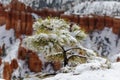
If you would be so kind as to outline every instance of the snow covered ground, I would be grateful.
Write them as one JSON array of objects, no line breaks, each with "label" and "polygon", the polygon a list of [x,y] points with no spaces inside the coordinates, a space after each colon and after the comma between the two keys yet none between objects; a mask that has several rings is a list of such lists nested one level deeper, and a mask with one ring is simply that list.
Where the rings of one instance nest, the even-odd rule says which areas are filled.
[{"label": "snow covered ground", "polygon": [[60,73],[56,75],[53,77],[46,78],[44,79],[40,79],[36,77],[31,78],[27,78],[23,80],[34,80],[32,79],[37,80],[119,80],[120,78],[119,73],[120,75],[120,64],[119,62],[117,63],[113,63],[111,64],[111,68],[109,69],[103,68],[105,67],[99,67],[102,66],[98,63],[93,63],[81,64],[79,65],[75,68],[74,68],[72,72],[68,73]]},{"label": "snow covered ground", "polygon": [[[73,72],[69,73],[62,73],[58,74],[54,77],[43,79],[46,80],[119,80],[120,78],[119,73],[120,75],[120,63],[114,63],[112,64],[110,69],[98,69],[97,67],[99,66],[94,63],[94,64],[89,63],[91,64],[84,64],[77,66]],[[94,66],[92,65],[97,65],[95,66],[97,69],[92,70],[90,67],[92,66],[90,65]]]}]

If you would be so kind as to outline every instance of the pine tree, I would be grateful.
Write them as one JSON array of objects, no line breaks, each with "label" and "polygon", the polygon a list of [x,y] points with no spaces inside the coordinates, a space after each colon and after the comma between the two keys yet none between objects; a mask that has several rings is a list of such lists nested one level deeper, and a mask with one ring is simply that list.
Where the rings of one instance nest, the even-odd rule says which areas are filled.
[{"label": "pine tree", "polygon": [[[78,46],[80,45],[78,45],[82,39],[85,39],[83,38],[87,35],[83,32],[85,31],[82,31],[78,25],[74,24],[70,28],[70,23],[69,23],[62,19],[52,18],[48,18],[44,20],[40,19],[36,22],[35,22],[33,26],[34,32],[35,33],[31,36],[26,37],[23,41],[24,46],[28,48],[29,49],[36,51],[40,53],[43,53],[48,61],[62,61],[64,62],[64,66],[66,66],[68,63],[68,61],[72,61],[72,60],[76,61],[85,62],[86,58],[85,56],[81,55],[78,53],[76,53],[78,48],[81,53],[83,50],[84,49]],[[86,53],[85,51],[84,55]]]}]

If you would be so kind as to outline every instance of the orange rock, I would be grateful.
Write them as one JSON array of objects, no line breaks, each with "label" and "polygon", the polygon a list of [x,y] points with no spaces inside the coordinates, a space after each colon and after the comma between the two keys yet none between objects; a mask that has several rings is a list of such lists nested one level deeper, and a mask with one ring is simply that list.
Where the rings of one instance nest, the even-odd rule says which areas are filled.
[{"label": "orange rock", "polygon": [[35,11],[29,6],[28,5],[26,11],[31,13]]},{"label": "orange rock", "polygon": [[74,17],[72,21],[73,22],[77,24],[79,24],[79,16],[78,15],[74,15]]},{"label": "orange rock", "polygon": [[3,52],[2,53],[2,48],[0,46],[0,56],[1,56]]},{"label": "orange rock", "polygon": [[6,24],[5,23],[5,13],[4,8],[2,4],[0,4],[0,25]]},{"label": "orange rock", "polygon": [[54,61],[53,64],[53,68],[55,71],[60,70],[60,69],[62,66],[60,62],[61,61]]},{"label": "orange rock", "polygon": [[90,16],[89,19],[89,30],[92,31],[95,29],[95,20],[94,16]]},{"label": "orange rock", "polygon": [[108,16],[105,16],[105,26],[108,27],[113,27],[113,18]]},{"label": "orange rock", "polygon": [[10,6],[11,10],[17,11],[15,10],[17,10],[17,6],[18,0],[12,0],[10,4]]},{"label": "orange rock", "polygon": [[0,56],[0,66],[2,63],[2,58]]},{"label": "orange rock", "polygon": [[3,78],[6,80],[11,80],[12,73],[10,64],[7,62],[4,63],[3,74]]},{"label": "orange rock", "polygon": [[21,15],[21,34],[25,34],[26,30],[27,22],[27,18],[25,17],[27,17],[25,12],[22,12]]},{"label": "orange rock", "polygon": [[87,33],[89,29],[89,24],[88,20],[89,22],[89,17],[85,16],[81,16],[79,22],[80,27],[84,29]]},{"label": "orange rock", "polygon": [[27,55],[27,50],[23,47],[20,46],[18,50],[18,59],[25,60]]},{"label": "orange rock", "polygon": [[120,57],[118,57],[116,61],[116,62],[120,62]]},{"label": "orange rock", "polygon": [[11,12],[9,11],[7,12],[6,13],[6,17],[5,15],[6,19],[6,30],[12,29],[11,28]]},{"label": "orange rock", "polygon": [[95,25],[96,23],[95,28],[98,30],[103,30],[104,26],[105,28],[104,22],[105,24],[104,17],[105,16],[96,16],[95,19]]},{"label": "orange rock", "polygon": [[72,19],[75,17],[73,15],[69,15],[61,14],[60,17],[61,18],[66,20],[72,22]]},{"label": "orange rock", "polygon": [[120,30],[120,19],[116,18],[114,18],[113,21],[113,29],[112,27],[113,33],[118,34],[119,34]]},{"label": "orange rock", "polygon": [[12,11],[12,15],[11,22],[11,26],[14,30],[15,24],[15,15],[16,15],[15,11]]},{"label": "orange rock", "polygon": [[33,23],[32,15],[28,13],[27,16],[27,22],[26,31],[26,35],[32,35],[33,29],[32,27]]},{"label": "orange rock", "polygon": [[40,72],[42,69],[42,62],[39,58],[36,53],[30,53],[29,57],[28,64],[29,69],[33,72]]},{"label": "orange rock", "polygon": [[13,71],[13,70],[18,68],[18,63],[16,59],[13,59],[11,62],[10,67],[11,65],[12,73]]}]

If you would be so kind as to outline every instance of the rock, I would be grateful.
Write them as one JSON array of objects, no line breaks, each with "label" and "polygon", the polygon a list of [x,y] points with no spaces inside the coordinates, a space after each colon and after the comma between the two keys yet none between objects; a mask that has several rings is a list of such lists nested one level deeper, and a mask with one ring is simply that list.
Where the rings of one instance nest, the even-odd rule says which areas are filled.
[{"label": "rock", "polygon": [[105,26],[109,27],[113,27],[113,17],[105,16]]},{"label": "rock", "polygon": [[29,69],[33,72],[41,72],[42,68],[42,61],[41,61],[36,53],[30,53],[29,57],[28,64]]},{"label": "rock", "polygon": [[89,16],[89,32],[92,31],[94,31],[95,25],[95,17],[93,16]]},{"label": "rock", "polygon": [[117,58],[116,62],[120,62],[120,57],[117,57]]},{"label": "rock", "polygon": [[11,80],[12,72],[10,64],[7,62],[4,63],[3,74],[3,78],[6,80]]},{"label": "rock", "polygon": [[6,13],[5,19],[6,17],[6,30],[12,29],[11,28],[11,13],[12,12],[8,11]]},{"label": "rock", "polygon": [[120,28],[120,19],[118,18],[114,18],[113,21],[113,28],[112,26],[113,33],[118,34],[119,34]]},{"label": "rock", "polygon": [[3,54],[2,49],[2,48],[0,46],[0,56],[2,56],[2,52]]},{"label": "rock", "polygon": [[27,50],[23,47],[20,46],[18,50],[18,59],[25,60],[27,56]]},{"label": "rock", "polygon": [[14,59],[10,62],[12,63],[10,65],[13,73],[14,69],[17,69],[18,67],[18,63],[16,59]]},{"label": "rock", "polygon": [[62,66],[60,61],[54,61],[53,64],[53,69],[56,71],[60,70],[60,69]]},{"label": "rock", "polygon": [[20,18],[21,16],[21,34],[25,34],[26,32],[27,21],[27,17],[25,12],[22,12]]},{"label": "rock", "polygon": [[2,63],[2,58],[0,56],[0,66]]},{"label": "rock", "polygon": [[81,28],[85,30],[87,33],[89,30],[89,24],[88,20],[89,22],[89,17],[87,16],[80,16],[79,24]]},{"label": "rock", "polygon": [[32,27],[33,23],[32,15],[28,13],[27,16],[27,22],[26,31],[26,35],[32,35],[33,29]]}]

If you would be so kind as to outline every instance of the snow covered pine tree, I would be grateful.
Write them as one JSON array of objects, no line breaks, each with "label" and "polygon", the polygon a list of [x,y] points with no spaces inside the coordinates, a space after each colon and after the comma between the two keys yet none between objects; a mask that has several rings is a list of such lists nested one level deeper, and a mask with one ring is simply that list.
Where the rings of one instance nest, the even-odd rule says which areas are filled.
[{"label": "snow covered pine tree", "polygon": [[[66,66],[70,60],[71,61],[72,61],[81,63],[86,61],[86,57],[82,55],[80,55],[79,52],[81,50],[83,49],[81,48],[80,47],[80,41],[87,35],[83,32],[85,31],[82,31],[78,25],[74,24],[70,28],[70,23],[69,23],[62,19],[54,18],[47,18],[44,20],[40,19],[36,22],[35,22],[33,26],[34,32],[32,36],[30,36],[26,37],[23,41],[24,46],[28,48],[29,49],[30,49],[39,53],[43,53],[43,54],[48,61],[59,61],[64,62],[64,66]],[[80,50],[78,51],[77,48],[78,49]],[[75,52],[79,51],[77,53]],[[80,60],[81,59],[83,60]]]}]

